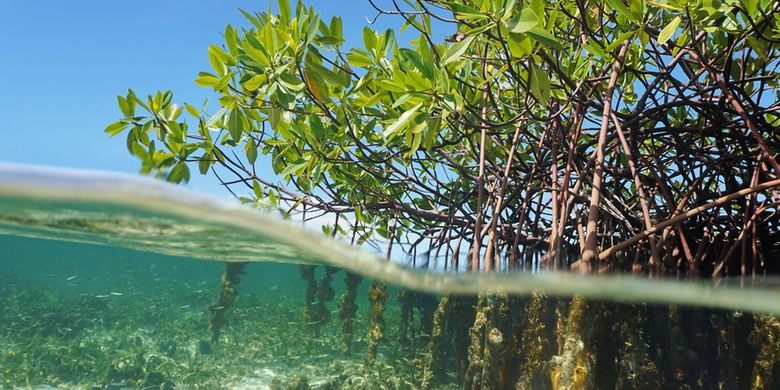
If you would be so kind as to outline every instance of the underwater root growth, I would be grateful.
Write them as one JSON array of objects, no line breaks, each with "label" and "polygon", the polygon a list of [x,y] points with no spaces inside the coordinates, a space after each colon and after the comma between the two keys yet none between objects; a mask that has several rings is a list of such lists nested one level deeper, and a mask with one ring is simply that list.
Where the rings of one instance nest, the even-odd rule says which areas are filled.
[{"label": "underwater root growth", "polygon": [[362,280],[362,276],[350,272],[346,272],[345,279],[345,291],[341,296],[338,303],[339,315],[342,325],[342,351],[345,355],[350,353],[352,344],[354,337],[354,325],[357,312],[359,307],[356,303],[357,293],[357,288]]},{"label": "underwater root growth", "polygon": [[429,342],[427,355],[425,356],[422,381],[420,388],[424,390],[428,389],[441,378],[444,370],[443,363],[443,357],[440,352],[442,347],[442,343],[445,327],[445,322],[450,315],[453,306],[448,296],[442,297],[436,310],[433,316],[433,322],[431,330],[431,336]]},{"label": "underwater root growth", "polygon": [[331,285],[334,274],[338,271],[336,268],[327,266],[325,267],[323,276],[318,286],[315,274],[316,266],[310,265],[301,265],[299,269],[299,273],[306,283],[306,288],[303,318],[306,323],[312,326],[315,334],[319,335],[320,329],[330,318],[330,312],[325,304],[335,297],[335,292]]},{"label": "underwater root growth", "polygon": [[748,337],[748,342],[758,350],[753,370],[751,388],[756,389],[777,389],[780,384],[780,319],[766,315],[756,315],[755,320],[755,327]]},{"label": "underwater root growth", "polygon": [[221,330],[227,323],[226,317],[225,317],[227,310],[231,307],[238,295],[237,285],[240,281],[241,276],[247,263],[241,262],[227,262],[220,280],[220,290],[216,301],[209,306],[212,316],[208,328],[212,335],[212,344],[218,341]]},{"label": "underwater root growth", "polygon": [[508,312],[508,296],[501,294],[483,294],[479,296],[474,323],[469,332],[470,343],[468,347],[469,365],[465,373],[464,389],[489,389],[506,387],[507,372],[505,372],[503,362],[506,357],[509,335],[507,331],[509,323]]},{"label": "underwater root growth", "polygon": [[524,304],[524,314],[521,318],[524,322],[520,339],[523,352],[520,357],[520,372],[515,384],[516,389],[548,388],[550,382],[546,370],[548,358],[552,355],[552,350],[555,343],[553,339],[553,324],[548,324],[548,317],[551,317],[550,302],[546,296],[539,294],[534,294]]},{"label": "underwater root growth", "polygon": [[370,320],[368,334],[368,351],[365,363],[365,368],[372,367],[377,355],[379,345],[384,337],[384,322],[383,318],[385,310],[386,301],[388,297],[386,282],[374,280],[372,283],[368,293],[370,305],[371,305]]},{"label": "underwater root growth", "polygon": [[560,318],[558,322],[558,340],[559,352],[551,361],[552,365],[550,375],[552,384],[554,389],[561,388],[582,389],[587,388],[588,374],[590,370],[590,352],[587,348],[585,315],[588,308],[588,302],[581,296],[574,296],[568,306],[568,315]]}]

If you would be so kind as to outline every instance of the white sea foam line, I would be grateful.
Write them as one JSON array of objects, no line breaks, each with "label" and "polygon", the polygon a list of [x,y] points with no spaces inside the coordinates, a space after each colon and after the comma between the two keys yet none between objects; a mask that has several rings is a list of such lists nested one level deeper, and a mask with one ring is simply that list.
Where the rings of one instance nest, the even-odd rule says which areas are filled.
[{"label": "white sea foam line", "polygon": [[274,216],[156,180],[119,173],[0,163],[0,195],[47,200],[89,202],[133,208],[141,211],[154,212],[243,229],[260,234],[317,256],[327,263],[408,288],[431,292],[462,294],[474,294],[480,292],[530,293],[535,292],[564,296],[579,294],[592,298],[625,302],[669,303],[769,313],[780,315],[780,292],[763,289],[742,289],[729,286],[711,287],[705,282],[654,280],[616,275],[587,277],[561,272],[522,273],[504,274],[438,273],[417,271],[380,258],[370,253],[304,229],[299,225],[286,222]]}]

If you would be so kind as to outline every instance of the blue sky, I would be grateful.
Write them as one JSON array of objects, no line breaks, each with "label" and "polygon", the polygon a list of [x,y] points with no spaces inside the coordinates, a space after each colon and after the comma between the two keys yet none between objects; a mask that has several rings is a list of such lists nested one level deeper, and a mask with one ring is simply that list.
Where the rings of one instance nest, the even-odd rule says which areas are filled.
[{"label": "blue sky", "polygon": [[[209,70],[207,51],[209,44],[222,44],[221,33],[227,24],[239,27],[247,25],[238,8],[253,11],[267,8],[269,1],[222,1],[145,0],[141,1],[42,1],[38,2],[6,1],[0,14],[0,119],[0,161],[98,169],[136,173],[139,165],[126,151],[123,136],[111,140],[102,132],[106,125],[120,117],[115,98],[131,87],[141,96],[159,89],[174,91],[174,101],[192,103],[198,106],[207,98],[214,96],[210,89],[196,86],[193,81],[199,70]],[[375,15],[367,1],[322,1],[306,1],[327,18],[336,15],[342,16],[347,42],[360,42],[362,29],[367,23],[365,17]],[[224,197],[225,193],[212,178],[194,175],[189,187]],[[372,28],[383,29],[400,23],[385,16]]]}]

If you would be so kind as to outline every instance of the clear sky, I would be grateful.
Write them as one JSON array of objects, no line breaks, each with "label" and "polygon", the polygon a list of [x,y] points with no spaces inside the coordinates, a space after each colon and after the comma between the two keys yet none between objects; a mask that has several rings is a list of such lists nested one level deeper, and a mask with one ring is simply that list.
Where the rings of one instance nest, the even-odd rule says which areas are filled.
[{"label": "clear sky", "polygon": [[[8,0],[3,2],[0,23],[0,161],[98,169],[136,173],[140,164],[127,153],[122,135],[112,139],[102,132],[105,126],[120,117],[115,97],[132,87],[141,97],[158,89],[174,91],[174,101],[194,103],[197,107],[207,98],[214,96],[210,89],[196,86],[193,81],[199,71],[210,69],[207,53],[209,44],[222,44],[221,33],[227,24],[239,27],[248,25],[238,8],[250,11],[266,9],[269,1],[215,0],[186,1],[182,0],[86,1],[35,1]],[[347,44],[359,41],[367,17],[375,14],[366,0],[336,1],[305,1],[321,12],[326,20],[335,15],[342,16]],[[193,168],[193,179],[189,187],[224,197],[225,193],[211,177],[200,177]],[[384,16],[373,28],[383,29],[400,23]]]}]

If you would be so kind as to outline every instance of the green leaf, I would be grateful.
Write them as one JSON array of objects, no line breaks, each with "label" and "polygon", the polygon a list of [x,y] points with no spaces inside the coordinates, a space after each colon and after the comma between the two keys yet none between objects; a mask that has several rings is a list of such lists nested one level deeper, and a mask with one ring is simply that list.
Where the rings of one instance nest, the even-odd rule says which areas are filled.
[{"label": "green leaf", "polygon": [[262,189],[258,181],[254,180],[252,184],[253,190],[254,193],[257,199],[260,199],[265,197],[263,193]]},{"label": "green leaf", "polygon": [[264,27],[264,25],[258,18],[242,9],[238,10],[244,15],[246,19],[250,21],[251,24],[258,28],[260,28]]},{"label": "green leaf", "polygon": [[629,8],[620,0],[607,0],[607,2],[613,10],[614,10],[621,16],[629,20],[636,21],[634,16],[631,12]]},{"label": "green leaf", "polygon": [[[309,20],[306,33],[305,39],[307,44],[314,40],[317,34],[320,22],[320,18],[319,14],[314,14],[311,20]],[[340,18],[333,17],[331,23],[336,19],[340,20]]]},{"label": "green leaf", "polygon": [[238,56],[238,35],[236,31],[232,26],[228,24],[225,30],[224,35],[226,42],[229,51],[232,56]]},{"label": "green leaf", "polygon": [[198,77],[195,80],[195,84],[202,86],[206,86],[213,87],[219,83],[220,79],[213,75],[209,73],[205,72],[200,72]]},{"label": "green leaf", "polygon": [[134,116],[134,105],[131,105],[130,101],[121,96],[117,96],[118,105],[123,114],[127,117],[130,118]]},{"label": "green leaf", "polygon": [[304,83],[297,77],[289,73],[285,72],[279,76],[279,82],[283,85],[289,90],[297,92],[303,90],[305,87]]},{"label": "green leaf", "polygon": [[526,32],[527,35],[539,42],[549,47],[557,49],[562,50],[563,48],[562,44],[549,32],[539,27],[535,27],[530,30]]},{"label": "green leaf", "polygon": [[443,65],[445,65],[458,59],[468,48],[471,43],[474,39],[473,35],[472,37],[468,37],[459,42],[455,42],[450,45],[447,49],[441,60]]},{"label": "green leaf", "polygon": [[508,19],[514,10],[517,0],[508,0],[503,7],[504,11],[503,16],[502,14],[502,19]]},{"label": "green leaf", "polygon": [[244,85],[245,88],[250,91],[253,91],[259,88],[267,79],[267,78],[266,74],[260,74],[254,76],[245,82]]},{"label": "green leaf", "polygon": [[256,48],[247,40],[242,42],[242,47],[247,55],[253,60],[262,66],[266,66],[266,67],[270,65],[270,61],[268,56],[261,50]]},{"label": "green leaf", "polygon": [[185,108],[189,114],[195,117],[199,117],[201,115],[200,114],[197,109],[193,106],[189,104],[186,103],[184,104]]},{"label": "green leaf", "polygon": [[122,131],[130,124],[124,121],[118,121],[108,125],[105,129],[104,132],[108,134],[112,137],[122,132]]},{"label": "green leaf", "polygon": [[290,21],[291,15],[292,14],[291,9],[289,2],[289,0],[278,0],[278,3],[280,14],[281,19],[283,23],[286,23]]},{"label": "green leaf", "polygon": [[368,57],[360,53],[354,52],[347,54],[347,59],[350,65],[357,67],[366,67],[372,65],[373,61]]},{"label": "green leaf", "polygon": [[300,159],[286,166],[284,170],[280,174],[280,176],[285,177],[290,176],[288,175],[296,174],[308,164],[308,160]]},{"label": "green leaf", "polygon": [[167,177],[167,181],[176,183],[187,182],[190,180],[190,172],[189,168],[185,162],[181,161],[177,163],[169,173]]},{"label": "green leaf", "polygon": [[638,23],[642,21],[644,17],[645,3],[648,0],[629,0],[629,5],[630,11],[634,21]]},{"label": "green leaf", "polygon": [[758,8],[758,0],[740,0],[740,2],[744,7],[745,11],[750,15],[752,16],[757,14]]},{"label": "green leaf", "polygon": [[513,33],[524,33],[529,31],[538,25],[540,21],[538,17],[531,8],[524,8],[521,12],[513,17],[509,22],[507,28]]},{"label": "green leaf", "polygon": [[239,108],[234,108],[231,112],[228,118],[227,128],[233,140],[237,142],[241,137],[243,130],[243,115]]},{"label": "green leaf", "polygon": [[258,155],[257,146],[254,139],[250,138],[248,142],[245,144],[245,148],[246,154],[248,161],[250,164],[254,164],[256,160]]},{"label": "green leaf", "polygon": [[431,79],[433,78],[433,69],[431,64],[424,61],[422,57],[418,52],[406,48],[402,48],[398,51],[417,68],[426,78]]},{"label": "green leaf", "polygon": [[521,58],[526,56],[532,53],[533,49],[533,44],[530,38],[522,34],[508,33],[508,44],[510,52],[512,56]]},{"label": "green leaf", "polygon": [[660,45],[664,45],[673,34],[681,23],[681,19],[678,15],[664,27],[660,32],[657,39],[657,43]]},{"label": "green leaf", "polygon": [[542,104],[546,104],[550,96],[551,90],[549,77],[544,70],[532,63],[530,67],[529,78],[530,87],[532,95]]},{"label": "green leaf", "polygon": [[607,52],[611,52],[615,50],[618,46],[635,35],[636,31],[632,30],[624,33],[620,35],[620,36],[607,46],[606,50]]},{"label": "green leaf", "polygon": [[397,120],[385,129],[383,133],[383,137],[387,139],[391,138],[408,123],[411,118],[421,107],[423,103],[420,103],[401,114]]},{"label": "green leaf", "polygon": [[209,156],[205,155],[201,157],[198,166],[199,164],[199,172],[202,174],[206,174],[212,163]]},{"label": "green leaf", "polygon": [[599,46],[598,42],[597,42],[592,39],[588,39],[583,46],[584,49],[590,54],[595,55],[599,57],[606,57],[606,54],[603,48]]},{"label": "green leaf", "polygon": [[474,8],[467,5],[454,2],[449,2],[445,4],[453,11],[456,16],[459,16],[465,19],[478,20],[482,19],[487,18],[487,15]]},{"label": "green leaf", "polygon": [[412,137],[412,142],[410,146],[410,148],[407,154],[406,155],[407,158],[409,158],[419,149],[423,136],[420,134],[414,134]]},{"label": "green leaf", "polygon": [[376,48],[377,44],[377,40],[376,33],[371,29],[365,26],[362,33],[365,50],[366,49],[373,52]]}]

